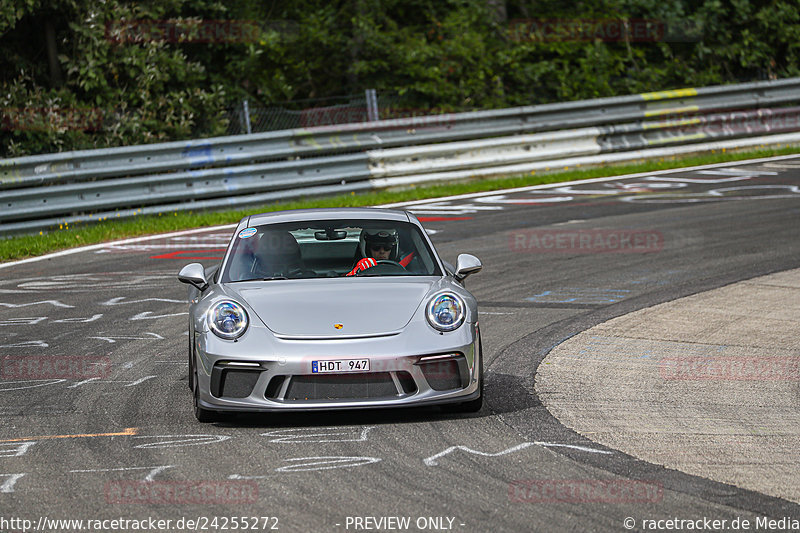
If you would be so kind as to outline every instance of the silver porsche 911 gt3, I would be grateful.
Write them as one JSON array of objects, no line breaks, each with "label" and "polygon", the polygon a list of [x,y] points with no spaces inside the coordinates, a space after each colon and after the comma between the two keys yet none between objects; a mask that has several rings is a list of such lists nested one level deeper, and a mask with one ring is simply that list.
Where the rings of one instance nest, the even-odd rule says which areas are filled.
[{"label": "silver porsche 911 gt3", "polygon": [[207,269],[197,262],[184,267],[177,278],[189,286],[189,385],[193,392],[195,416],[202,422],[215,420],[224,412],[255,412],[407,406],[445,404],[456,411],[478,411],[483,399],[482,353],[476,299],[462,286],[465,277],[482,269],[477,257],[461,253],[455,267],[441,260],[416,216],[403,211],[364,208],[285,211],[245,217],[237,226],[221,264]]}]

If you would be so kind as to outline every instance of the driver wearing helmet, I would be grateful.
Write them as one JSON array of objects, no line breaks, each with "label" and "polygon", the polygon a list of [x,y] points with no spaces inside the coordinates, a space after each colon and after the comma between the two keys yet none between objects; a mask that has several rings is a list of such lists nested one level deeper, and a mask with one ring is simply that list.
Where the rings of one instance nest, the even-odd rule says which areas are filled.
[{"label": "driver wearing helmet", "polygon": [[361,255],[364,257],[358,261],[353,269],[345,276],[351,276],[355,275],[359,272],[377,265],[377,261],[396,261],[397,257],[398,243],[398,238],[397,233],[393,230],[382,230],[373,232],[365,231],[363,242],[359,244]]}]

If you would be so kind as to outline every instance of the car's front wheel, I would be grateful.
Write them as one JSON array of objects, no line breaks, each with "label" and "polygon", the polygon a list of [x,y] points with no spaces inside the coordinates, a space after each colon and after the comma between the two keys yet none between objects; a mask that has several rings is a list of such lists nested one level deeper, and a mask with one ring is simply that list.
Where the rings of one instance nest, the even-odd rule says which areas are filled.
[{"label": "car's front wheel", "polygon": [[473,413],[478,412],[482,409],[483,403],[483,380],[481,379],[479,387],[480,392],[480,396],[473,400],[448,406],[447,407],[447,411],[455,413]]}]

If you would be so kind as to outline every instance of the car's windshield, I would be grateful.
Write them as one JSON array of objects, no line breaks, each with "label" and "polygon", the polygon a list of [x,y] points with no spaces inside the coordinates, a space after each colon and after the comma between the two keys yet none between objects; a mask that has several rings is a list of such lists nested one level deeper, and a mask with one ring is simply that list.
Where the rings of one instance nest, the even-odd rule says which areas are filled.
[{"label": "car's windshield", "polygon": [[222,277],[223,282],[312,278],[334,278],[352,276],[419,276],[442,275],[438,264],[426,240],[417,226],[407,222],[376,220],[325,220],[262,225],[240,230],[234,238]]}]

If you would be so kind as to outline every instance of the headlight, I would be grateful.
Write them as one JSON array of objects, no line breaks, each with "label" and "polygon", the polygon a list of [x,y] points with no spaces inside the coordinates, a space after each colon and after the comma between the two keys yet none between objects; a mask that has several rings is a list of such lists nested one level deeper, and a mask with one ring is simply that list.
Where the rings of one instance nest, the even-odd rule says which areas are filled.
[{"label": "headlight", "polygon": [[454,294],[448,293],[435,296],[428,305],[427,312],[427,317],[430,324],[436,329],[442,331],[452,331],[461,326],[465,319],[466,310],[463,300]]},{"label": "headlight", "polygon": [[245,331],[248,325],[248,317],[246,312],[243,307],[236,303],[231,301],[223,301],[210,308],[207,315],[208,324],[211,330],[218,336],[224,339],[234,339],[242,335]]}]

